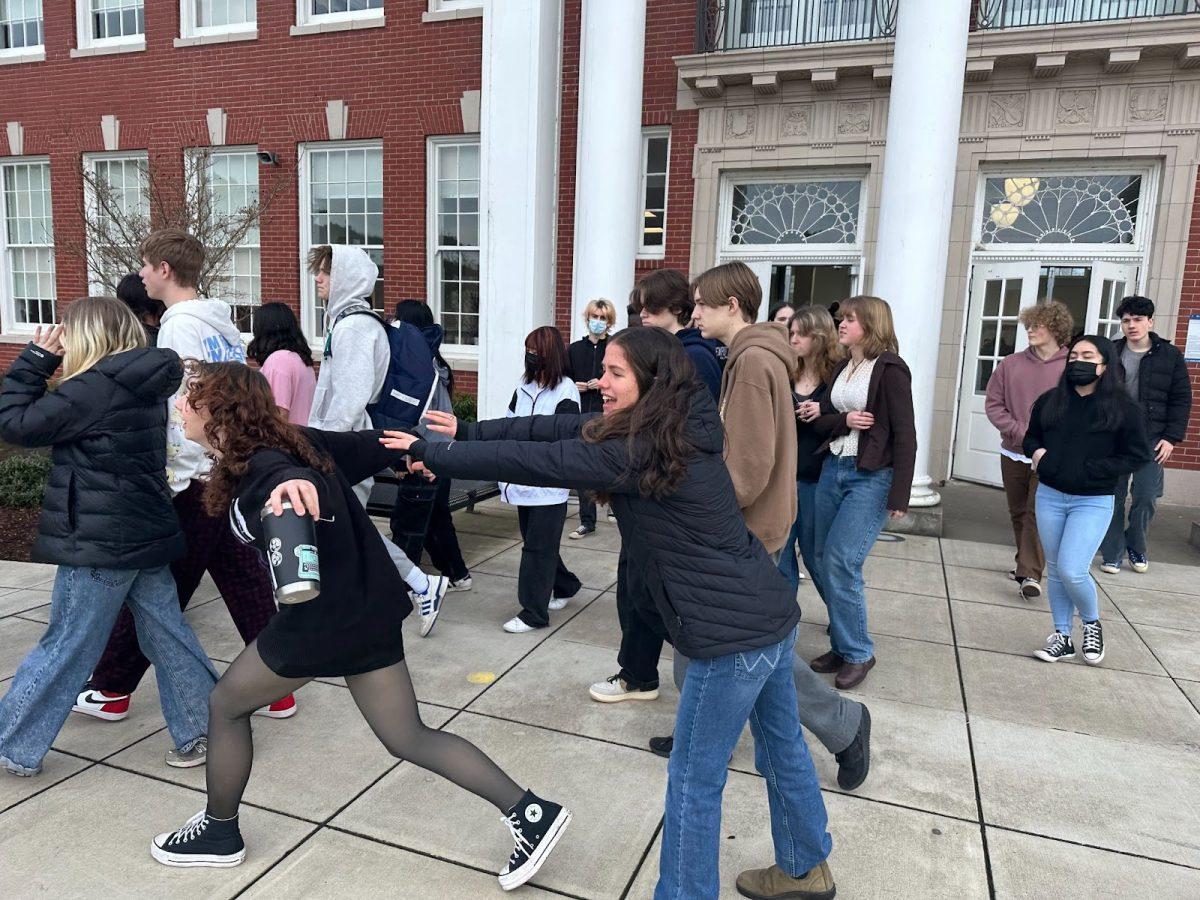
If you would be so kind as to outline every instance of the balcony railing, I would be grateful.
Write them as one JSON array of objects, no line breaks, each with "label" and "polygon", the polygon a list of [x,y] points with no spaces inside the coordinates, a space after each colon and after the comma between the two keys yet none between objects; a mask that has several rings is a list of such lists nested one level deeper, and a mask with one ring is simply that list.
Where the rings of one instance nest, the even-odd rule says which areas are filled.
[{"label": "balcony railing", "polygon": [[1031,26],[1069,24],[1190,14],[1200,13],[1200,0],[980,0],[976,18],[976,29],[987,30]]},{"label": "balcony railing", "polygon": [[696,52],[836,42],[864,41],[894,36],[895,30],[897,0],[698,0]]}]

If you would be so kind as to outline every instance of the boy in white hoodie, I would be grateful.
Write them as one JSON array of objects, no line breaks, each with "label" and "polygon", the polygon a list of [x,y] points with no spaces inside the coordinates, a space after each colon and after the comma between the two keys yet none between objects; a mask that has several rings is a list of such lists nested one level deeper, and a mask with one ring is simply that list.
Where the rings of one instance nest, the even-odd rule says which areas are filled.
[{"label": "boy in white hoodie", "polygon": [[[369,300],[378,279],[378,268],[361,246],[325,245],[314,248],[308,256],[308,272],[315,277],[318,297],[325,305],[325,346],[309,420],[310,428],[335,432],[370,430],[374,427],[366,407],[378,400],[392,359],[386,324],[375,312]],[[429,635],[440,611],[441,602],[450,584],[445,576],[428,576],[397,546],[385,537],[384,542],[398,570],[410,589],[420,620],[420,636]],[[375,480],[369,478],[355,486],[356,495],[365,508]]]},{"label": "boy in white hoodie", "polygon": [[[206,479],[212,464],[201,446],[184,437],[182,418],[174,403],[186,390],[186,380],[168,403],[167,479],[187,546],[187,555],[171,565],[181,605],[185,609],[206,571],[210,573],[244,642],[254,640],[276,610],[269,574],[258,551],[237,541],[224,516],[210,517],[203,505]],[[197,286],[206,251],[198,240],[180,229],[162,229],[149,235],[140,249],[144,264],[140,274],[149,296],[165,303],[157,346],[173,350],[183,359],[245,362],[245,352],[228,303],[198,297]],[[130,698],[149,664],[139,647],[132,616],[123,608],[102,657],[86,689],[79,696],[73,710],[109,721],[118,721],[127,717]],[[202,743],[183,753],[170,751],[167,763],[180,768],[204,763],[207,746]],[[286,718],[295,713],[295,700],[289,695],[259,712],[274,718]]]}]

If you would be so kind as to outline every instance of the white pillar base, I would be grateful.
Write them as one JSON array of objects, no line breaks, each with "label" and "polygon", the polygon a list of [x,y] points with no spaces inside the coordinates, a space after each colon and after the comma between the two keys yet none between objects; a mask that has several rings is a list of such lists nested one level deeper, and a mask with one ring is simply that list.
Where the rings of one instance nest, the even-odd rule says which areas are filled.
[{"label": "white pillar base", "polygon": [[928,508],[938,506],[941,501],[940,494],[931,487],[932,479],[926,476],[914,479],[910,494],[909,508]]}]

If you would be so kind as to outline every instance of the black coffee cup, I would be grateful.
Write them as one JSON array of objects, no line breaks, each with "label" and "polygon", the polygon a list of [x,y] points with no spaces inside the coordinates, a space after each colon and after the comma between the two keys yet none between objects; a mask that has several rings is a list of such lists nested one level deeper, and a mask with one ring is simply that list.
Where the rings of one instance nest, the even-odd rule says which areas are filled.
[{"label": "black coffee cup", "polygon": [[279,604],[298,604],[315,598],[320,592],[320,578],[315,521],[310,515],[301,516],[294,511],[290,502],[283,501],[283,514],[276,516],[268,504],[261,513],[265,549],[276,599]]}]

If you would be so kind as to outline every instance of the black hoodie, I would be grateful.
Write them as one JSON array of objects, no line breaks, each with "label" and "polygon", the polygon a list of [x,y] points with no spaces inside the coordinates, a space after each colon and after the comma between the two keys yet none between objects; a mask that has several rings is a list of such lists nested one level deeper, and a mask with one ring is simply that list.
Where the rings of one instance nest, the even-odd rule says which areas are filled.
[{"label": "black hoodie", "polygon": [[46,486],[38,536],[31,555],[34,561],[74,566],[133,569],[156,568],[182,556],[186,549],[165,477],[167,402],[182,381],[183,369],[177,354],[167,349],[137,349],[107,356],[90,369],[48,392],[47,385],[62,359],[31,343],[12,365],[0,391],[0,438],[25,447],[52,446],[53,467]]}]

